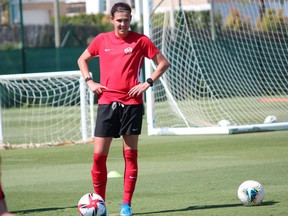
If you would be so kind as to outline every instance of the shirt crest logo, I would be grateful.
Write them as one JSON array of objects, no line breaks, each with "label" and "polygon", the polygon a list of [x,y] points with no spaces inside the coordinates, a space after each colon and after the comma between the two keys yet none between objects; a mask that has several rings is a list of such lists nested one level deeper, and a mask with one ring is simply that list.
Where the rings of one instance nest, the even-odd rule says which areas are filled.
[{"label": "shirt crest logo", "polygon": [[133,49],[131,47],[127,47],[129,48],[124,49],[124,53],[127,54],[128,54],[132,53]]}]

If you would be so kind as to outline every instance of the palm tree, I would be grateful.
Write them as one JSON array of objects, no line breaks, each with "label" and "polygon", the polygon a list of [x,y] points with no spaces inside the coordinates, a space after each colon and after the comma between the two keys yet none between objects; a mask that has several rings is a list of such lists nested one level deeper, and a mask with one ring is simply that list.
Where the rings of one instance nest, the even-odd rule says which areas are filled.
[{"label": "palm tree", "polygon": [[263,16],[264,16],[265,12],[266,9],[264,0],[259,0],[258,4],[259,6],[260,19],[262,20]]}]

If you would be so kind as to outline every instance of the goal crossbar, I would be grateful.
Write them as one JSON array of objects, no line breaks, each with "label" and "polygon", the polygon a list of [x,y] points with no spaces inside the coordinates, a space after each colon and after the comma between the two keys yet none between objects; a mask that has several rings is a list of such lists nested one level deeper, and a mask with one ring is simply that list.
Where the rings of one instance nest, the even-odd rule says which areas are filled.
[{"label": "goal crossbar", "polygon": [[48,78],[54,77],[53,78],[57,77],[61,77],[66,76],[69,74],[69,76],[76,76],[80,78],[81,76],[81,71],[63,71],[59,72],[49,72],[31,73],[16,74],[0,75],[0,81],[11,80],[16,80],[14,79],[20,80],[30,78],[43,78],[44,75],[47,79]]}]

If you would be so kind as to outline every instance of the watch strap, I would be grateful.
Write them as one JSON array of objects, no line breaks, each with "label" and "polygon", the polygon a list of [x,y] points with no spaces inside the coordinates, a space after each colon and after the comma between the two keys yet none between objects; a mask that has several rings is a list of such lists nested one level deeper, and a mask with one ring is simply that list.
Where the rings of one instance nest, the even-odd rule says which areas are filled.
[{"label": "watch strap", "polygon": [[85,77],[85,82],[87,83],[89,81],[93,79],[91,77],[87,77],[86,79]]}]

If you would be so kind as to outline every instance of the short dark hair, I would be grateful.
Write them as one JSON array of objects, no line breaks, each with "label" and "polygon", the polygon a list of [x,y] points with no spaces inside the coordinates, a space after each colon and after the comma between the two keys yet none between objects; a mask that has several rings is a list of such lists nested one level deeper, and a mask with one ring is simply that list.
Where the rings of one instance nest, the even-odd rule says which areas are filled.
[{"label": "short dark hair", "polygon": [[110,13],[113,18],[115,13],[116,12],[127,12],[131,14],[131,10],[132,12],[130,5],[126,3],[122,2],[117,2],[119,3],[115,3],[111,9],[111,12]]}]

